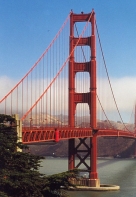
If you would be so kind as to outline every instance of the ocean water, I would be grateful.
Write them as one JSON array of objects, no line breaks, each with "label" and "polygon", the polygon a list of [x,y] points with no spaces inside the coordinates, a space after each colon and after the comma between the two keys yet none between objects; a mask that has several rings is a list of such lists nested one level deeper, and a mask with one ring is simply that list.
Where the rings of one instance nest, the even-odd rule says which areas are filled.
[{"label": "ocean water", "polygon": [[[119,185],[121,190],[117,191],[72,191],[68,192],[69,196],[72,197],[123,197],[136,197],[136,159],[115,159],[111,158],[107,159],[106,158],[104,159],[98,159],[97,161],[98,171],[98,175],[101,184],[108,184]],[[67,158],[54,158],[48,157],[43,160],[42,161],[41,165],[40,172],[45,174],[48,175],[63,172],[68,170],[68,163]],[[89,159],[88,162],[89,164]]]}]

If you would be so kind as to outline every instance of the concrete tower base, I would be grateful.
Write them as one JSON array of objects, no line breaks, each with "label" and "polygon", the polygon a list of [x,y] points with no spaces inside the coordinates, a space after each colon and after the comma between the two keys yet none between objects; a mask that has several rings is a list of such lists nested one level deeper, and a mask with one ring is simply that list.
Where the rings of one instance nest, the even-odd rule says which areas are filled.
[{"label": "concrete tower base", "polygon": [[100,180],[98,179],[88,179],[88,186],[91,187],[100,187]]}]

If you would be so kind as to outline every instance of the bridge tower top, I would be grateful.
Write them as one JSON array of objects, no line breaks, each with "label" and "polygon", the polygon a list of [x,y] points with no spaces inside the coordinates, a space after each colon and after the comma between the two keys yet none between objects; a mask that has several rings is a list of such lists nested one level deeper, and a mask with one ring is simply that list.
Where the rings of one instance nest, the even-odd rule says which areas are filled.
[{"label": "bridge tower top", "polygon": [[[95,30],[95,13],[93,10],[91,13],[87,14],[82,13],[80,14],[75,14],[72,12],[70,16],[70,49],[69,70],[69,125],[72,127],[76,126],[75,125],[75,117],[76,105],[79,103],[86,103],[89,105],[90,115],[90,126],[92,129],[96,129],[96,51]],[[75,92],[75,77],[77,72],[89,72],[90,76],[90,92],[84,93],[79,93]],[[90,56],[91,58],[89,62],[86,61],[82,62],[75,61],[74,51],[77,46],[89,46],[90,48]],[[83,37],[82,33],[78,38],[74,36],[74,24],[77,22],[87,22],[86,27],[90,22],[91,24],[91,35],[88,37]],[[84,32],[85,28],[84,29],[82,32]]]}]

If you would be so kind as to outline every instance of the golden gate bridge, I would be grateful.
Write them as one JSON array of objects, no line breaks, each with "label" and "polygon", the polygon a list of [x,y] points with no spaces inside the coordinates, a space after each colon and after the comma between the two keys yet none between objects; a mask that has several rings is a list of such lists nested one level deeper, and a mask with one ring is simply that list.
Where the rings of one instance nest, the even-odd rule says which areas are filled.
[{"label": "golden gate bridge", "polygon": [[[71,11],[60,29],[50,44],[38,60],[26,74],[0,101],[0,105],[1,113],[13,115],[14,114],[18,114],[19,118],[16,116],[20,131],[20,135],[24,144],[29,144],[45,142],[58,142],[61,140],[68,140],[68,166],[69,170],[76,168],[83,164],[89,173],[89,186],[100,187],[97,170],[97,137],[105,136],[112,137],[123,137],[130,138],[135,140],[136,136],[135,128],[131,129],[124,123],[116,101],[105,61],[95,16],[95,12],[93,11],[87,14],[82,13],[76,14]],[[123,129],[118,129],[108,117],[109,111],[105,108],[104,97],[105,95],[106,105],[111,106],[111,111],[116,109],[118,115],[113,115],[119,117],[123,125]],[[101,61],[104,67],[99,70],[105,70],[109,87],[102,85],[101,76],[98,70],[101,63],[97,60],[96,55],[97,45],[99,45],[101,56]],[[107,124],[106,128],[97,124],[98,119],[106,120]],[[80,116],[80,123],[86,122],[86,116],[89,116],[89,124],[77,124],[78,118]],[[79,158],[79,163],[75,166],[75,157]],[[85,162],[88,157],[90,158],[90,166]],[[89,145],[85,142],[88,138],[90,140]],[[75,139],[79,139],[79,144],[75,143]],[[105,88],[107,93],[104,95]],[[84,157],[80,155],[84,153]]]}]

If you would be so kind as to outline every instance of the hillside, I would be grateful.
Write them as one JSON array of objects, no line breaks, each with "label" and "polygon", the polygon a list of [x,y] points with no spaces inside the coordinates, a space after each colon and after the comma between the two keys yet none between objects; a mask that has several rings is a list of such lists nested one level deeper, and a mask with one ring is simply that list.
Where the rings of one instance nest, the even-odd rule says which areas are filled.
[{"label": "hillside", "polygon": [[[123,157],[129,157],[133,155],[134,153],[134,140],[130,140],[123,138],[116,138],[110,139],[104,138],[100,137],[102,138],[98,138],[98,156],[100,157],[104,157],[120,155]],[[53,156],[66,157],[68,154],[68,144],[67,140],[63,141],[59,141],[61,142],[54,144],[56,145],[37,145],[39,146],[31,145],[30,148],[30,152],[37,155],[49,156]]]}]

